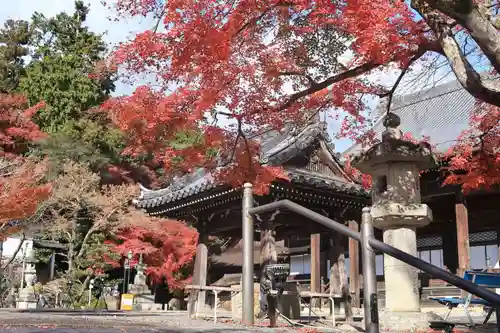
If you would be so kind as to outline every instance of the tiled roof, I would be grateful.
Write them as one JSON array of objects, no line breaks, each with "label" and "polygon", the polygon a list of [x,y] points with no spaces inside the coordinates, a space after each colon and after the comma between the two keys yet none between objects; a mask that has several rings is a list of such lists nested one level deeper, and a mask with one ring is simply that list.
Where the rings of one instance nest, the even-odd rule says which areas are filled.
[{"label": "tiled roof", "polygon": [[[270,130],[262,131],[251,138],[261,144],[261,163],[267,165],[282,165],[301,152],[319,138],[323,138],[325,142],[329,140],[326,131],[326,124],[321,122],[313,122],[300,131],[288,128],[281,132]],[[199,193],[210,190],[222,185],[216,182],[212,174],[202,168],[195,172],[178,178],[174,178],[171,185],[163,189],[151,190],[141,186],[141,195],[134,203],[141,208],[151,208],[175,202]],[[351,183],[346,179],[338,177],[325,176],[321,174],[294,168],[286,170],[292,182],[327,188],[331,190],[352,194],[367,195],[366,191],[358,184]]]},{"label": "tiled roof", "polygon": [[[411,133],[413,137],[418,138],[425,136],[430,138],[430,143],[436,147],[437,152],[446,152],[453,144],[462,131],[468,128],[469,124],[470,114],[474,107],[475,98],[468,93],[457,81],[453,81],[425,90],[407,95],[394,97],[391,107],[391,112],[397,114],[401,119],[401,130],[405,133]],[[376,112],[380,116],[373,128],[379,140],[384,129],[382,122],[387,101],[381,101]],[[361,145],[353,145],[343,153],[347,155],[358,153],[361,149]]]}]

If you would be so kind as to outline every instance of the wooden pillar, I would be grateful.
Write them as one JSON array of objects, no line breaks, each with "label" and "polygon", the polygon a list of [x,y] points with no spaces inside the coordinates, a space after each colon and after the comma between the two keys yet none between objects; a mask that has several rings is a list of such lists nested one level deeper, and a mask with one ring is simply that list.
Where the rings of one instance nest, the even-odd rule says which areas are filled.
[{"label": "wooden pillar", "polygon": [[[311,286],[310,290],[312,292],[321,293],[321,266],[320,261],[321,255],[320,251],[321,245],[321,234],[312,234],[310,239],[311,251],[310,256],[311,282]],[[320,299],[314,298],[312,306],[318,307],[320,303]]]},{"label": "wooden pillar", "polygon": [[470,256],[469,235],[468,210],[463,196],[460,195],[455,205],[457,236],[458,262],[459,265],[457,273],[462,276],[466,270],[470,269]]},{"label": "wooden pillar", "polygon": [[[352,306],[356,308],[360,308],[360,285],[359,262],[359,242],[349,237],[348,252],[349,250],[349,291],[351,298],[351,302]],[[359,232],[359,224],[355,221],[349,221],[349,228],[354,231]]]},{"label": "wooden pillar", "polygon": [[[206,286],[207,276],[207,270],[208,252],[207,248],[205,244],[198,244],[196,253],[192,283],[193,285]],[[189,318],[193,315],[197,316],[199,312],[203,312],[205,305],[206,291],[199,291],[193,290],[190,294],[188,299],[189,305]]]},{"label": "wooden pillar", "polygon": [[442,235],[443,245],[443,263],[446,267],[451,273],[456,274],[459,266],[458,262],[457,229],[456,225],[453,222],[448,225],[450,226],[449,230],[445,230]]},{"label": "wooden pillar", "polygon": [[[277,258],[276,243],[274,235],[274,231],[272,225],[275,215],[274,213],[269,219],[266,215],[261,223],[260,248],[261,279],[262,280],[263,275],[262,273],[265,266],[269,264],[277,264]],[[269,296],[265,297],[261,288],[261,311],[263,311],[267,303],[267,311],[270,322],[269,327],[276,327],[277,322],[276,303],[276,298]]]},{"label": "wooden pillar", "polygon": [[[208,221],[204,219],[199,219],[197,223],[197,229],[199,233],[199,240],[198,240],[200,244],[204,244],[207,245],[208,243],[208,238],[209,236],[207,228]],[[211,218],[212,217],[208,218],[211,219]]]},{"label": "wooden pillar", "polygon": [[[349,289],[345,265],[345,247],[343,243],[344,237],[339,233],[336,232],[332,234],[332,240],[330,252],[331,269],[330,270],[330,293],[336,295],[341,295],[343,302],[347,322],[352,322],[352,307],[349,293]],[[340,306],[336,309],[331,309],[337,313],[340,308]]]}]

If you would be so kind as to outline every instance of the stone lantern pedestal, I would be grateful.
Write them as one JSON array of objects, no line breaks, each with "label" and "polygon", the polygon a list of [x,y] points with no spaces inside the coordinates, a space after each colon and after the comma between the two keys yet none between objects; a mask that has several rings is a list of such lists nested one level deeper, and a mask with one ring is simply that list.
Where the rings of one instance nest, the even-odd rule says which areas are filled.
[{"label": "stone lantern pedestal", "polygon": [[26,248],[25,252],[26,250],[24,261],[25,268],[24,269],[24,279],[25,283],[23,288],[20,290],[19,295],[17,302],[16,307],[20,309],[35,309],[37,306],[37,301],[33,286],[36,276],[36,272],[35,265],[36,261],[34,255],[33,249],[31,246]]},{"label": "stone lantern pedestal", "polygon": [[143,263],[143,257],[141,253],[138,265],[136,267],[137,273],[134,279],[134,283],[130,285],[129,289],[129,293],[134,295],[134,309],[145,311],[154,310],[155,306],[154,301],[154,295],[152,295],[150,290],[146,282],[146,277],[144,273],[147,265]]},{"label": "stone lantern pedestal", "polygon": [[[372,176],[372,206],[371,210],[374,226],[383,230],[383,241],[388,244],[413,256],[417,256],[416,235],[416,229],[428,225],[432,220],[432,213],[428,206],[421,203],[419,171],[435,167],[435,160],[428,144],[417,144],[404,140],[399,129],[400,120],[397,115],[390,113],[384,119],[385,131],[382,136],[382,141],[361,154],[353,158],[352,165],[364,173]],[[420,312],[420,305],[418,273],[415,268],[384,254],[384,266],[386,305],[386,311],[396,313]]]}]

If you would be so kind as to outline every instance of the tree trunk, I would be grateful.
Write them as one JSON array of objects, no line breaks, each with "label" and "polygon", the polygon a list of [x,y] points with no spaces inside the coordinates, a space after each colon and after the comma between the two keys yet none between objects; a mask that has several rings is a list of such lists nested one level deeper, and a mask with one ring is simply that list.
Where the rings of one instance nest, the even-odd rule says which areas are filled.
[{"label": "tree trunk", "polygon": [[[498,33],[491,23],[485,22],[486,18],[477,8],[477,6],[472,6],[467,13],[458,13],[453,10],[453,2],[438,0],[411,0],[411,7],[422,16],[433,31],[441,47],[440,53],[446,57],[458,81],[462,86],[466,90],[474,97],[486,103],[500,107],[500,88],[497,81],[489,79],[482,78],[469,61],[456,40],[449,24],[442,15],[443,13],[457,20],[457,21],[469,26],[468,31],[478,44],[483,43],[480,46],[495,68],[500,67],[499,63],[500,59],[500,37]],[[491,29],[495,29],[494,33]]]},{"label": "tree trunk", "polygon": [[[26,238],[26,236],[24,232],[22,233],[22,237],[19,244],[13,254],[9,260],[6,264],[2,266],[0,264],[0,267],[6,268],[10,265],[11,265],[13,261],[14,261],[22,247]],[[0,254],[0,259],[2,255],[3,254]]]},{"label": "tree trunk", "polygon": [[84,254],[85,250],[85,246],[88,241],[92,235],[96,230],[93,226],[87,231],[87,232],[81,244],[80,250],[76,256],[76,258],[79,258]]},{"label": "tree trunk", "polygon": [[467,30],[470,35],[481,49],[496,71],[500,73],[500,35],[493,23],[488,19],[487,15],[488,9],[478,5],[472,0],[425,0],[431,7],[454,19]]},{"label": "tree trunk", "polygon": [[81,291],[78,297],[78,301],[81,302],[86,292],[90,282],[92,276],[90,275],[88,275],[84,281],[82,285]]},{"label": "tree trunk", "polygon": [[331,264],[330,275],[330,293],[333,294],[341,295],[344,305],[346,322],[352,322],[353,320],[351,298],[349,292],[347,273],[345,267],[345,250],[342,241],[342,236],[338,233],[334,233],[332,236],[332,242],[330,252],[330,260]]}]

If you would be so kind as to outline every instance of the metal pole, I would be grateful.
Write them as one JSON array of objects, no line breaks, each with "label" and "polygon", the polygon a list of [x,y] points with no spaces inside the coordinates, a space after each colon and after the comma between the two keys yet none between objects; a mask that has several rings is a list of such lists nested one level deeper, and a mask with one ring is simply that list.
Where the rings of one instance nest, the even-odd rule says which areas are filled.
[{"label": "metal pole", "polygon": [[128,271],[129,262],[127,257],[124,261],[124,273],[123,278],[122,293],[125,294],[127,293],[127,289]]},{"label": "metal pole", "polygon": [[24,245],[23,257],[22,266],[22,271],[21,280],[20,289],[22,290],[24,287],[24,282],[26,266],[26,257],[28,245],[27,241]]},{"label": "metal pole", "polygon": [[370,238],[369,243],[372,248],[380,251],[409,265],[417,268],[435,277],[445,281],[457,287],[483,299],[497,306],[500,306],[500,295],[495,293],[472,282],[450,273],[438,267],[410,255],[405,252],[391,246],[374,238]]},{"label": "metal pole", "polygon": [[[473,283],[433,265],[426,262],[418,258],[412,256],[407,253],[382,242],[372,237],[368,239],[369,244],[372,248],[397,259],[403,262],[426,272],[459,288],[469,292],[497,306],[500,306],[500,295]],[[342,234],[361,242],[361,238],[360,233],[356,232],[341,224],[331,219],[325,217],[300,205],[287,200],[282,200],[272,203],[256,207],[249,210],[249,214],[253,215],[281,209],[286,209],[308,218]]]},{"label": "metal pole", "polygon": [[129,289],[130,275],[130,267],[128,267],[126,271],[127,271],[126,276],[126,293],[128,294]]},{"label": "metal pole", "polygon": [[365,332],[370,333],[379,333],[377,292],[377,286],[375,264],[375,254],[369,243],[369,239],[374,237],[374,230],[371,213],[369,207],[365,207],[362,211],[361,234],[361,247],[363,278],[364,309],[365,327]]},{"label": "metal pole", "polygon": [[242,307],[242,318],[245,325],[254,326],[254,238],[254,231],[253,218],[248,212],[253,206],[252,184],[246,182],[244,185],[242,207],[242,212],[243,264],[242,291],[243,302]]},{"label": "metal pole", "polygon": [[500,333],[500,307],[497,306],[495,309],[495,316],[496,318],[495,317],[497,328],[497,333]]}]

